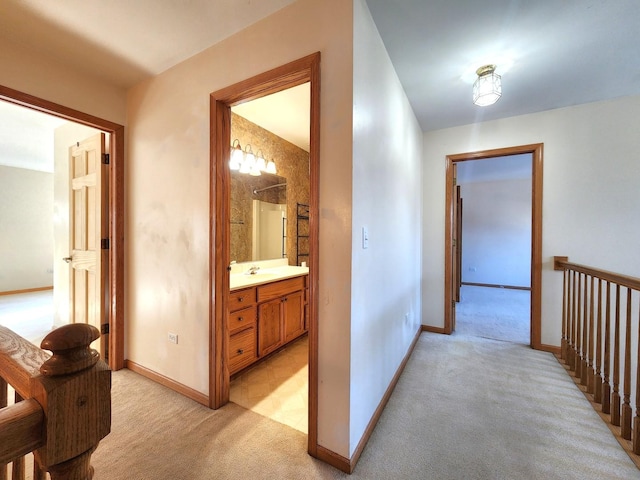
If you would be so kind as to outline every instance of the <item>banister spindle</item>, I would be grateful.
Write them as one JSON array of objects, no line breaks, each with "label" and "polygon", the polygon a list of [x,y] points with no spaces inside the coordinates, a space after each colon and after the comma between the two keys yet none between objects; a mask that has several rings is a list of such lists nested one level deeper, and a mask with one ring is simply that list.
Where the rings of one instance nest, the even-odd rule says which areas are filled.
[{"label": "banister spindle", "polygon": [[604,354],[603,369],[602,398],[602,412],[608,415],[611,411],[611,399],[610,376],[610,365],[611,361],[610,356],[610,348],[611,334],[610,329],[611,295],[610,282],[606,281],[606,286],[605,323]]},{"label": "banister spindle", "polygon": [[630,404],[631,376],[631,303],[632,301],[631,288],[626,288],[627,296],[625,338],[624,367],[623,396],[623,401],[621,415],[621,434],[624,439],[629,440],[631,439],[632,410]]},{"label": "banister spindle", "polygon": [[567,354],[568,328],[568,303],[569,299],[568,292],[568,272],[565,268],[563,271],[563,287],[562,310],[562,327],[561,346],[560,356],[566,363],[567,359]]},{"label": "banister spindle", "polygon": [[582,274],[578,274],[577,297],[575,302],[576,310],[576,353],[575,370],[574,370],[576,378],[581,378],[582,372],[582,333],[581,335],[582,330],[581,325],[582,321],[581,316],[581,308]]},{"label": "banister spindle", "polygon": [[602,403],[602,374],[601,370],[602,366],[602,336],[603,332],[602,323],[602,279],[598,279],[597,296],[597,308],[596,349],[596,372],[594,382],[595,383],[594,400],[597,403]]},{"label": "banister spindle", "polygon": [[616,302],[615,313],[614,336],[614,347],[613,370],[613,390],[611,402],[611,423],[616,426],[620,426],[620,396],[619,392],[620,370],[620,285],[616,285]]},{"label": "banister spindle", "polygon": [[590,353],[588,340],[589,332],[589,323],[588,300],[588,277],[585,273],[583,289],[583,306],[582,310],[583,326],[583,361],[581,373],[581,384],[587,387],[589,373]]},{"label": "banister spindle", "polygon": [[639,312],[638,327],[638,337],[636,363],[636,386],[635,409],[636,414],[634,419],[633,430],[633,438],[632,447],[633,451],[636,455],[640,455],[640,314]]},{"label": "banister spindle", "polygon": [[587,392],[593,394],[595,391],[595,348],[594,303],[594,295],[595,279],[592,275],[590,278],[589,291],[589,323],[588,364],[587,387]]},{"label": "banister spindle", "polygon": [[[0,408],[5,408],[8,404],[8,385],[6,381],[0,376]],[[7,473],[8,465],[0,465],[0,480],[7,480]]]},{"label": "banister spindle", "polygon": [[570,370],[575,370],[575,315],[574,302],[575,280],[576,274],[574,270],[569,276],[569,292],[568,307],[569,309],[567,315],[568,317],[569,327],[568,363]]}]

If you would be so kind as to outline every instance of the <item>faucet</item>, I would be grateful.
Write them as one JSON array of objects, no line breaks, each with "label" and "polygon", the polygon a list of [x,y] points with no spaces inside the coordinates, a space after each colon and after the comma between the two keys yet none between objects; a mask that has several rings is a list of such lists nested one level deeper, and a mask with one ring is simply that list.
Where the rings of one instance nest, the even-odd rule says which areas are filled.
[{"label": "faucet", "polygon": [[255,275],[260,268],[261,267],[257,266],[254,265],[249,268],[249,270],[245,273],[251,275]]}]

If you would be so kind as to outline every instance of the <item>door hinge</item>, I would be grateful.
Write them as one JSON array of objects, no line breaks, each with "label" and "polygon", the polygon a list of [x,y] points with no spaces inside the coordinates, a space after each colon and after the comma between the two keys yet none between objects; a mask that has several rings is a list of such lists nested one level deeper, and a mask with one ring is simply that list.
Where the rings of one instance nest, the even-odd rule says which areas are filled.
[{"label": "door hinge", "polygon": [[102,164],[109,165],[110,161],[110,155],[107,153],[103,153],[102,156]]},{"label": "door hinge", "polygon": [[110,247],[110,242],[109,238],[103,238],[105,239],[101,239],[101,249],[109,249]]},{"label": "door hinge", "polygon": [[455,237],[452,241],[452,245],[454,248],[458,245],[457,244]]},{"label": "door hinge", "polygon": [[456,186],[457,184],[457,178],[455,177],[453,177],[453,185]]},{"label": "door hinge", "polygon": [[101,334],[105,335],[110,333],[109,324],[107,323],[101,325]]}]

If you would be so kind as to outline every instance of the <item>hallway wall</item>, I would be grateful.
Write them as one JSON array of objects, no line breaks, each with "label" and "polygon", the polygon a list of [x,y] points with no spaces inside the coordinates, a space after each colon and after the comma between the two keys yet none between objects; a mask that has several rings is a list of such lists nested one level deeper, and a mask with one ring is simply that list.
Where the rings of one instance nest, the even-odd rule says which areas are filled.
[{"label": "hallway wall", "polygon": [[637,131],[637,113],[640,109],[640,96],[632,96],[488,122],[428,132],[424,136],[425,173],[423,184],[425,226],[423,240],[423,324],[439,327],[444,325],[444,267],[445,155],[544,142],[543,232],[542,251],[543,262],[542,289],[542,344],[559,345],[561,332],[561,309],[562,275],[553,270],[553,255],[568,255],[571,261],[634,276],[640,275],[640,250],[634,247],[640,238],[640,223],[636,221],[640,207],[640,197],[637,192],[640,181],[640,136]]}]

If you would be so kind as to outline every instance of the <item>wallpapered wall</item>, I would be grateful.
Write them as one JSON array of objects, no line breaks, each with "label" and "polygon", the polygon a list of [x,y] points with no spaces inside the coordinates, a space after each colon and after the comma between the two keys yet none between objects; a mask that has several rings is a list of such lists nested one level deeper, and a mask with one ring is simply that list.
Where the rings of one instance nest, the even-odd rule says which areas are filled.
[{"label": "wallpapered wall", "polygon": [[[274,160],[279,179],[267,173],[257,177],[232,171],[231,182],[231,259],[240,262],[251,261],[252,241],[252,200],[256,199],[273,203],[287,203],[287,255],[290,265],[296,265],[296,203],[309,204],[309,153],[236,114],[232,112],[231,125],[231,141],[238,139],[243,149],[249,144],[254,154],[261,150],[267,161]],[[254,195],[252,190],[286,181],[286,188],[274,188]],[[308,251],[307,239],[301,239],[300,250]],[[307,222],[301,222],[300,227],[307,233]],[[300,260],[306,261],[307,257]]]}]

